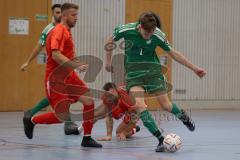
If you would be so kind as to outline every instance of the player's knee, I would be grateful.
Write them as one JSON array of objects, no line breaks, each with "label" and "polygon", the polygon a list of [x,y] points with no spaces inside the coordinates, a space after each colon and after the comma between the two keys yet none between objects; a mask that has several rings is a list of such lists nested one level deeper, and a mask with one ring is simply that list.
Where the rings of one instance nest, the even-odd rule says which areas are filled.
[{"label": "player's knee", "polygon": [[86,95],[81,96],[79,100],[83,105],[92,105],[94,102],[92,96],[89,94],[84,94]]},{"label": "player's knee", "polygon": [[170,112],[172,109],[172,104],[170,103],[163,103],[161,104],[163,109]]},{"label": "player's knee", "polygon": [[137,100],[134,106],[136,109],[141,110],[146,110],[144,109],[148,106],[143,102],[139,102]]},{"label": "player's knee", "polygon": [[92,105],[94,102],[92,98],[87,98],[82,101],[83,105]]},{"label": "player's knee", "polygon": [[134,109],[138,112],[136,113],[140,113],[144,111],[145,111],[147,106],[135,106],[136,108]]}]

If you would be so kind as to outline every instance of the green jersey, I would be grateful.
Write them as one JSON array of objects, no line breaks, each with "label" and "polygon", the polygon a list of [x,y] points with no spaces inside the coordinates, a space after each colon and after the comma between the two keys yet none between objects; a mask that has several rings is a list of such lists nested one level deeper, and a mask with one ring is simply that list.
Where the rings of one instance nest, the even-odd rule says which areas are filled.
[{"label": "green jersey", "polygon": [[153,34],[150,38],[149,40],[145,40],[140,34],[137,30],[137,25],[140,23],[128,23],[130,24],[121,25],[116,27],[114,31],[113,36],[114,41],[117,41],[124,37],[125,45],[125,68],[128,73],[127,68],[126,68],[129,63],[139,63],[146,62],[155,63],[159,64],[160,63],[155,50],[157,46],[161,47],[163,50],[168,52],[172,49],[169,43],[166,38],[165,34],[158,28],[156,28]]},{"label": "green jersey", "polygon": [[53,23],[51,23],[47,25],[44,29],[41,34],[41,36],[38,43],[42,45],[43,46],[45,46],[48,33],[55,27],[55,24]]}]

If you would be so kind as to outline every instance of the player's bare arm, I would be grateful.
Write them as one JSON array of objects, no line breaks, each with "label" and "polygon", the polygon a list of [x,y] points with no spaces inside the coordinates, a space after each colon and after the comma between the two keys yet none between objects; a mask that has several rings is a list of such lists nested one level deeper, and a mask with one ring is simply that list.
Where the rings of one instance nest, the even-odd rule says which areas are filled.
[{"label": "player's bare arm", "polygon": [[101,138],[100,138],[97,140],[104,141],[111,141],[112,139],[112,134],[114,122],[113,121],[113,117],[112,119],[111,115],[107,114],[106,119],[105,117],[106,123],[105,121],[106,124],[107,134],[108,135]]},{"label": "player's bare arm", "polygon": [[76,59],[72,60],[69,59],[60,52],[61,51],[56,50],[52,52],[52,57],[57,63],[61,65],[64,64],[64,66],[69,67],[73,69],[79,68],[82,72],[82,70],[86,70],[88,66],[88,65]]},{"label": "player's bare arm", "polygon": [[42,50],[42,49],[45,47],[40,44],[37,44],[33,50],[32,53],[24,64],[22,64],[20,68],[22,70],[20,71],[25,71],[28,66],[36,57]]},{"label": "player's bare arm", "polygon": [[169,55],[176,61],[190,69],[196,73],[194,74],[196,74],[201,78],[205,76],[206,75],[206,71],[202,68],[201,68],[196,65],[192,63],[178,51],[173,49],[169,52]]}]

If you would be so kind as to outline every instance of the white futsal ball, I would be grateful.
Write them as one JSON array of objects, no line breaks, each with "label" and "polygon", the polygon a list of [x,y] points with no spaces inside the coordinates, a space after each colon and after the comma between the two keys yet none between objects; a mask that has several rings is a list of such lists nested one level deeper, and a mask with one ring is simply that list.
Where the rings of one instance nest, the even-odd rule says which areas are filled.
[{"label": "white futsal ball", "polygon": [[174,152],[178,151],[181,147],[182,145],[182,141],[180,137],[180,136],[177,135],[173,133],[171,133],[167,135],[164,139],[163,143],[164,147],[167,152]]}]

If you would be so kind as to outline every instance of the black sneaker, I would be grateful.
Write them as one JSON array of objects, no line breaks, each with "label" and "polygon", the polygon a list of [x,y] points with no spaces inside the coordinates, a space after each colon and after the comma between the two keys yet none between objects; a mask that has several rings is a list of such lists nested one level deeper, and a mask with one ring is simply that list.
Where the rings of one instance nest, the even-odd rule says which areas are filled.
[{"label": "black sneaker", "polygon": [[24,111],[23,121],[25,136],[26,134],[27,138],[31,139],[33,138],[33,134],[34,126],[35,126],[32,122],[31,120],[32,116],[31,112],[30,111],[26,111],[25,113]]},{"label": "black sneaker", "polygon": [[195,123],[193,121],[187,114],[184,110],[181,110],[181,116],[179,118],[183,123],[190,131],[194,131],[195,129]]},{"label": "black sneaker", "polygon": [[79,135],[80,134],[78,130],[78,125],[73,122],[65,122],[64,125],[64,131],[65,135]]},{"label": "black sneaker", "polygon": [[159,143],[156,149],[154,150],[157,152],[165,152],[165,148],[163,144],[164,138],[162,135],[159,139]]},{"label": "black sneaker", "polygon": [[140,126],[137,125],[136,128],[136,132],[139,132],[140,130]]},{"label": "black sneaker", "polygon": [[102,148],[102,145],[101,144],[97,142],[89,136],[84,136],[82,140],[81,146],[84,147],[89,147],[98,148]]},{"label": "black sneaker", "polygon": [[165,152],[165,149],[163,143],[160,142],[155,150],[157,152]]}]

